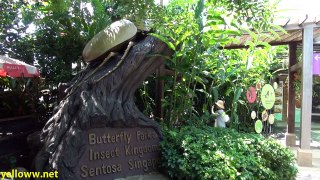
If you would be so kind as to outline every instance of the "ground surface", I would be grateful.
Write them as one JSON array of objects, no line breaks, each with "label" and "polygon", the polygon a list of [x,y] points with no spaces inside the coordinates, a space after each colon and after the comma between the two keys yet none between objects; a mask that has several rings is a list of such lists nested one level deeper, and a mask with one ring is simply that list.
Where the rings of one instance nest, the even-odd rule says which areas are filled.
[{"label": "ground surface", "polygon": [[[310,150],[312,153],[312,166],[310,167],[302,167],[297,165],[299,173],[296,179],[299,180],[320,180],[320,120],[316,119],[318,120],[313,120],[311,126],[311,136],[312,140],[310,143]],[[281,144],[285,145],[285,141],[286,123],[284,122],[278,121],[275,130],[276,135],[277,133],[277,138]],[[296,146],[292,147],[289,147],[296,156],[297,154],[297,149],[299,148],[300,140],[299,142],[300,134],[300,123],[296,122],[298,123],[295,123],[295,132],[297,141],[296,142]]]}]

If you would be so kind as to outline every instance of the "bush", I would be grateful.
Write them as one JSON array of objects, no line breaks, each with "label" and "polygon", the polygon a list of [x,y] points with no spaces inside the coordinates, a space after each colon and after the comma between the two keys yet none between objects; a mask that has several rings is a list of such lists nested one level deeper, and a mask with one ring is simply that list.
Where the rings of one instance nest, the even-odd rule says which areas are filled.
[{"label": "bush", "polygon": [[161,142],[162,154],[162,166],[171,177],[182,179],[295,179],[297,173],[297,169],[294,162],[295,160],[293,153],[288,149],[282,146],[274,140],[265,138],[256,134],[242,134],[230,129],[206,127],[199,128],[187,126],[177,130],[165,130],[165,140]]}]

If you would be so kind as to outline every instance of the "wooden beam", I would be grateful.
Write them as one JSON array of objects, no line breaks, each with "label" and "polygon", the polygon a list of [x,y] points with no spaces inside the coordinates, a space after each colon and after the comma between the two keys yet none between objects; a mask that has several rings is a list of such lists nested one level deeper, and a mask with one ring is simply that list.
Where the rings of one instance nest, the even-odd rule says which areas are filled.
[{"label": "wooden beam", "polygon": [[[272,42],[268,43],[272,46],[285,45],[287,45],[293,43],[300,43],[303,41],[294,41],[290,42]],[[249,48],[249,46],[241,45],[234,45],[230,46],[227,46],[222,48],[221,46],[220,49],[242,49],[247,48],[245,49]],[[258,46],[256,47],[264,47],[260,45]]]},{"label": "wooden beam", "polygon": [[173,76],[174,78],[175,74],[175,71],[163,68],[161,68],[161,74],[167,76]]},{"label": "wooden beam", "polygon": [[313,42],[315,43],[313,44],[320,44],[320,37],[315,37],[317,38],[314,38]]},{"label": "wooden beam", "polygon": [[24,119],[32,119],[36,117],[34,116],[36,115],[32,114],[31,115],[19,116],[7,118],[1,118],[0,121],[1,122],[14,121]]},{"label": "wooden beam", "polygon": [[306,23],[298,24],[290,24],[283,27],[286,31],[294,30],[303,29],[306,27],[309,28],[309,27],[312,28],[318,28],[320,27],[320,23],[310,22],[304,22]]},{"label": "wooden beam", "polygon": [[290,72],[294,72],[292,73],[299,71],[297,70],[301,70],[302,66],[302,62],[299,62],[295,64],[290,66]]},{"label": "wooden beam", "polygon": [[285,82],[288,76],[288,74],[280,74],[278,75],[279,81],[281,81]]},{"label": "wooden beam", "polygon": [[303,47],[302,76],[302,100],[300,128],[301,128],[300,147],[302,149],[310,149],[311,135],[311,123],[312,103],[312,99],[313,77],[312,61],[313,57],[313,26],[306,26],[303,30]]}]

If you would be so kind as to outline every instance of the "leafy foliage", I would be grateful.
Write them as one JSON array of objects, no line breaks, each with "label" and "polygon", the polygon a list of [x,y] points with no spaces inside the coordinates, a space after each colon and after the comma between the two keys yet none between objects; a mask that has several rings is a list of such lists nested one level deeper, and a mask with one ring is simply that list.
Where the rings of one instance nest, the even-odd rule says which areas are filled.
[{"label": "leafy foliage", "polygon": [[109,23],[106,13],[100,11],[102,4],[92,0],[92,7],[95,11],[90,12],[86,2],[78,1],[58,1],[50,1],[41,4],[34,9],[38,12],[34,22],[36,25],[37,29],[35,33],[35,57],[39,62],[39,64],[42,68],[42,76],[46,77],[47,81],[56,84],[62,81],[65,82],[72,78],[72,63],[78,63],[78,72],[81,68],[82,57],[81,54],[86,42],[87,41]]},{"label": "leafy foliage", "polygon": [[[40,66],[42,75],[50,85],[56,85],[60,82],[66,82],[71,80],[73,74],[80,71],[83,63],[82,56],[82,51],[87,41],[88,41],[101,30],[114,21],[120,19],[125,18],[129,19],[143,27],[146,19],[152,20],[159,12],[155,10],[160,7],[155,5],[153,0],[141,1],[80,0],[72,1],[68,0],[30,1],[17,1],[5,0],[0,2],[0,53],[22,60],[30,64],[36,64]],[[73,69],[71,64],[77,64],[77,68]]]},{"label": "leafy foliage", "polygon": [[0,110],[1,118],[20,116],[34,114],[39,111],[42,107],[39,100],[41,96],[41,92],[40,91],[43,87],[43,83],[40,78],[17,78],[1,77],[0,82],[1,90],[5,89],[8,91],[0,91]]},{"label": "leafy foliage", "polygon": [[[245,125],[248,108],[244,100],[244,93],[247,87],[259,81],[266,82],[270,79],[272,70],[278,62],[274,57],[277,50],[264,43],[260,42],[261,36],[258,32],[265,31],[272,31],[269,24],[272,22],[274,5],[265,0],[259,1],[225,0],[221,1],[213,0],[172,0],[169,5],[164,7],[156,5],[153,0],[142,1],[104,0],[80,0],[72,1],[68,0],[42,1],[38,2],[30,1],[11,1],[5,0],[0,2],[2,10],[1,15],[0,35],[2,43],[1,51],[29,63],[39,64],[42,76],[46,78],[47,83],[54,86],[61,82],[65,82],[71,80],[73,74],[80,71],[83,63],[81,53],[87,41],[111,22],[123,18],[131,19],[140,29],[145,27],[153,29],[151,34],[163,40],[176,52],[174,56],[166,62],[166,67],[175,71],[174,77],[167,77],[165,85],[165,96],[162,100],[166,115],[165,119],[168,124],[179,125],[197,123],[199,119],[206,121],[210,118],[209,113],[210,106],[219,98],[226,101],[226,109],[231,118],[231,126],[240,130],[250,126]],[[249,49],[237,50],[229,50],[223,49],[226,45],[237,41],[236,37],[243,33],[249,33],[253,40],[247,43]],[[140,90],[146,113],[150,114],[154,105],[151,83],[143,83],[146,85]],[[29,25],[36,27],[33,32],[26,33]],[[73,69],[71,64],[77,64],[77,68]],[[265,48],[255,48],[260,44]]]},{"label": "leafy foliage", "polygon": [[124,18],[129,20],[135,23],[135,24],[138,28],[139,29],[145,30],[145,28],[149,28],[151,27],[153,22],[158,19],[156,18],[161,15],[161,7],[156,5],[154,0],[137,0],[133,1],[129,0],[107,0],[106,2],[107,6],[106,7],[106,11],[109,15],[112,21],[115,21]]},{"label": "leafy foliage", "polygon": [[265,138],[259,135],[249,134],[242,134],[230,129],[206,127],[197,128],[195,127],[187,126],[177,130],[167,130],[165,134],[166,139],[161,144],[163,158],[162,165],[171,177],[178,177],[182,179],[270,179],[295,179],[297,173],[297,169],[294,163],[295,158],[292,152],[279,144],[274,140]]},{"label": "leafy foliage", "polygon": [[[173,0],[164,11],[166,15],[158,21],[159,23],[155,25],[157,30],[153,35],[166,42],[171,49],[175,50],[175,55],[166,63],[166,67],[175,71],[175,77],[166,79],[165,96],[163,100],[163,105],[167,113],[165,118],[168,125],[176,125],[193,124],[200,117],[206,122],[209,117],[209,110],[213,103],[219,99],[225,100],[227,113],[231,115],[231,126],[239,130],[246,129],[245,119],[241,119],[248,115],[248,106],[245,102],[245,98],[244,93],[247,88],[257,82],[268,82],[272,74],[272,70],[277,69],[279,62],[275,57],[278,50],[265,43],[260,41],[264,37],[258,33],[267,30],[274,32],[270,24],[273,18],[272,11],[273,5],[268,3],[268,1],[232,1],[217,1],[191,0],[187,1],[179,0]],[[252,41],[247,42],[248,49],[234,50],[222,49],[229,44],[238,42],[236,37],[243,33],[247,33],[251,35]],[[182,80],[178,82],[178,75],[182,76]],[[264,48],[257,48],[260,44]],[[248,27],[254,28],[254,31],[249,29]]]},{"label": "leafy foliage", "polygon": [[30,23],[27,19],[22,19],[22,14],[26,13],[25,7],[27,6],[27,3],[23,1],[18,1],[4,0],[0,2],[0,20],[1,18],[0,25],[0,54],[9,54],[11,57],[21,59],[19,58],[23,58],[27,63],[33,63],[33,56],[31,48],[28,47],[28,43],[25,42],[31,38],[26,33]]}]

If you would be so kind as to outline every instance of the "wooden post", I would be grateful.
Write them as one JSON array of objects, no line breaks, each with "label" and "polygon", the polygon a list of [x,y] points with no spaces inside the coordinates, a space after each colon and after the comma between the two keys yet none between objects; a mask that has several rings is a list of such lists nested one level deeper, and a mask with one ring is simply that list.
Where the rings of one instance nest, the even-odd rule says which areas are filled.
[{"label": "wooden post", "polygon": [[[294,73],[296,72],[290,71],[289,74],[289,82],[288,91],[289,95],[288,100],[288,133],[295,133],[295,92],[293,83],[294,79]],[[297,44],[295,43],[291,44],[289,44],[289,65],[290,67],[296,64],[297,60],[297,56],[296,54],[297,48]]]},{"label": "wooden post", "polygon": [[164,95],[164,80],[163,80],[159,78],[165,74],[163,74],[164,64],[163,64],[157,69],[156,74],[157,78],[156,82],[155,105],[155,118],[162,120],[163,120],[163,110],[162,106],[161,99],[163,99]]},{"label": "wooden post", "polygon": [[312,99],[313,71],[312,67],[313,49],[313,26],[305,26],[303,29],[303,46],[302,77],[302,100],[300,129],[301,129],[300,145],[300,149],[298,149],[297,156],[297,161],[298,165],[303,166],[312,166],[312,153],[308,150],[310,150],[311,135],[311,123],[312,103]]},{"label": "wooden post", "polygon": [[304,27],[303,32],[303,52],[302,73],[302,93],[301,91],[302,97],[301,118],[301,133],[300,148],[303,149],[310,149],[311,133],[311,124],[312,102],[312,94],[313,76],[312,72],[313,72],[312,66],[313,50],[313,27],[311,26],[309,27]]},{"label": "wooden post", "polygon": [[291,67],[295,65],[297,61],[296,53],[297,49],[297,45],[296,43],[292,43],[290,44],[289,45],[289,74],[288,93],[288,104],[287,108],[288,118],[287,125],[286,144],[288,146],[295,146],[296,144],[295,125],[295,92],[293,84],[294,79],[294,75],[295,71],[293,71],[292,72]]},{"label": "wooden post", "polygon": [[160,79],[160,77],[167,76],[172,76],[173,78],[178,78],[176,79],[178,82],[180,74],[178,77],[175,76],[175,71],[167,69],[166,69],[164,64],[162,64],[157,70],[156,75],[158,79],[156,80],[156,84],[155,107],[156,105],[155,113],[155,117],[158,119],[163,120],[164,116],[163,113],[163,109],[161,101],[164,97],[164,80]]}]

